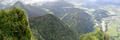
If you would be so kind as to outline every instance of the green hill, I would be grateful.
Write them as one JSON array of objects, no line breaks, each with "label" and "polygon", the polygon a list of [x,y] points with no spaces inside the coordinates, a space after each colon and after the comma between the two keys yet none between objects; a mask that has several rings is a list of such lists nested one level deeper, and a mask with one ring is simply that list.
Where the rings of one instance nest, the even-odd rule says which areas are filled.
[{"label": "green hill", "polygon": [[90,15],[83,10],[79,9],[74,9],[68,13],[62,20],[70,26],[72,26],[70,27],[77,31],[80,35],[83,34],[88,33],[93,31],[94,30],[93,26],[94,28],[94,22],[92,21],[94,21]]},{"label": "green hill", "polygon": [[101,30],[97,30],[97,31],[85,34],[84,34],[80,36],[80,40],[110,40],[109,36],[106,34],[104,34],[106,33]]},{"label": "green hill", "polygon": [[35,37],[37,37],[38,40],[41,40],[38,38],[43,38],[45,40],[78,40],[78,36],[77,33],[76,33],[72,30],[69,28],[69,26],[64,23],[58,18],[56,16],[49,14],[47,14],[42,16],[36,17],[34,17],[30,18],[30,22],[31,28]]},{"label": "green hill", "polygon": [[27,18],[24,11],[22,9],[16,8],[12,8],[10,9],[4,10],[0,10],[0,40],[31,40],[31,33],[27,19]]}]

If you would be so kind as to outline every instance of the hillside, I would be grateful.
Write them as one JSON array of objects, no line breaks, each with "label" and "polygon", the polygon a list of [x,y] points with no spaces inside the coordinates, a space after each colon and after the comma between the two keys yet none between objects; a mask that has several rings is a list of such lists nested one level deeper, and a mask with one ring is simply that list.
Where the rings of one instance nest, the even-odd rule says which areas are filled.
[{"label": "hillside", "polygon": [[17,2],[12,6],[10,7],[17,7],[25,10],[27,14],[29,17],[38,16],[42,15],[47,14],[50,12],[46,10],[48,9],[45,9],[39,6],[35,6],[23,4],[23,3],[19,1]]},{"label": "hillside", "polygon": [[[68,13],[67,14],[62,20],[70,26],[72,26],[70,27],[77,31],[80,35],[86,33],[92,32],[94,30],[93,26],[94,28],[94,22],[91,16],[84,11],[85,10],[78,9],[74,9]],[[86,31],[86,29],[87,29],[87,30]]]},{"label": "hillside", "polygon": [[[41,6],[35,6],[25,5],[20,2],[18,2],[15,4],[14,5],[19,7],[23,9],[27,12],[27,15],[31,17],[35,17],[46,14],[52,14],[56,16],[61,19],[61,20],[65,22],[70,26],[71,26],[70,29],[71,27],[74,31],[74,28],[76,30],[77,28],[77,32],[81,34],[87,33],[93,31],[94,30],[93,25],[94,27],[94,23],[92,19],[91,15],[89,15],[89,14],[85,12],[85,10],[77,8],[75,8],[72,6],[74,5],[65,1],[58,1],[56,2],[51,2],[45,3]],[[84,30],[87,29],[89,30]],[[37,10],[38,9],[40,10]]]},{"label": "hillside", "polygon": [[111,14],[106,10],[98,9],[93,12],[94,17],[96,20],[97,21],[100,23],[102,22],[102,18],[103,19],[110,16],[109,14]]},{"label": "hillside", "polygon": [[76,32],[75,32],[71,29],[70,29],[68,25],[67,25],[58,18],[56,16],[49,14],[47,14],[42,16],[36,17],[34,17],[30,18],[30,22],[31,28],[35,37],[37,37],[38,40],[39,40],[40,36],[41,37],[45,40],[78,40],[78,36]]},{"label": "hillside", "polygon": [[86,34],[84,34],[80,36],[80,40],[110,40],[110,38],[106,33],[101,30],[96,30],[95,32],[91,32]]},{"label": "hillside", "polygon": [[[29,17],[33,17],[42,15],[47,14],[53,14],[58,17],[62,17],[62,16],[66,14],[64,13],[70,12],[68,11],[73,9],[68,9],[69,7],[72,8],[74,6],[72,4],[65,1],[61,1],[53,2],[44,3],[44,4],[40,6],[39,4],[38,6],[32,5],[28,5],[23,3],[19,1],[17,2],[12,6],[10,7],[17,7],[25,10],[27,14]],[[58,4],[59,4],[59,5],[58,6]],[[67,9],[67,7],[68,7],[68,8]],[[59,10],[58,11],[58,9],[59,9]]]},{"label": "hillside", "polygon": [[105,26],[104,27],[106,28],[105,31],[109,36],[110,34],[111,39],[114,40],[120,40],[120,29],[119,31],[120,27],[120,21],[119,23],[120,18],[119,20],[120,16],[112,16],[107,18],[106,18],[101,21],[104,21]]},{"label": "hillside", "polygon": [[[52,2],[44,3],[41,7],[45,8],[49,10],[56,16],[60,18],[62,17],[67,13],[71,11],[73,10],[71,9],[75,9],[71,7],[73,7],[73,4],[69,3],[66,1],[58,1],[56,2]],[[59,5],[58,6],[58,4],[59,4]]]}]

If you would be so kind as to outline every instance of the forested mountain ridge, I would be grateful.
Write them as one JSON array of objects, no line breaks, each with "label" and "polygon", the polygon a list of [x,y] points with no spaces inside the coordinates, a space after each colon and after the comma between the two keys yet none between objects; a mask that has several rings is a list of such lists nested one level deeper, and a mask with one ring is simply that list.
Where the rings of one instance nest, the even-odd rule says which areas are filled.
[{"label": "forested mountain ridge", "polygon": [[[79,9],[73,9],[73,10],[66,14],[69,14],[65,16],[62,20],[70,26],[72,27],[70,28],[76,29],[74,30],[78,31],[79,34],[81,34],[79,35],[91,32],[94,30],[94,22],[92,16],[87,13],[83,10]],[[86,31],[86,29],[87,29],[87,30]]]},{"label": "forested mountain ridge", "polygon": [[[41,6],[35,6],[25,5],[20,2],[18,2],[15,4],[14,5],[19,7],[23,9],[27,12],[27,15],[34,18],[35,17],[39,16],[43,14],[45,15],[46,14],[54,14],[52,15],[56,16],[66,23],[69,27],[70,25],[70,28],[74,30],[81,35],[82,34],[92,32],[94,30],[93,26],[94,28],[94,23],[92,19],[91,15],[89,15],[89,14],[85,12],[85,10],[77,8],[74,7],[73,4],[69,3],[65,1],[59,1],[55,2],[51,2],[45,3]],[[89,30],[84,30],[87,29]],[[36,20],[38,20],[37,18]],[[37,10],[38,9],[40,10]],[[33,15],[35,16],[32,16]]]},{"label": "forested mountain ridge", "polygon": [[30,22],[31,28],[33,32],[34,33],[35,33],[34,37],[35,36],[39,37],[37,39],[39,40],[40,34],[41,36],[44,40],[78,40],[79,38],[78,39],[79,34],[78,36],[76,32],[75,32],[71,29],[70,29],[68,25],[67,25],[58,18],[55,16],[51,14],[47,14],[42,16],[31,18],[30,17]]},{"label": "forested mountain ridge", "polygon": [[[79,29],[76,31],[79,31],[80,34],[84,33],[88,33],[88,31],[93,31],[94,29],[93,30],[94,22],[92,20],[91,14],[90,16],[89,14],[85,12],[85,10],[77,8],[74,8],[73,4],[69,3],[65,1],[58,1],[56,2],[51,2],[45,3],[41,6],[35,6],[25,5],[20,2],[18,2],[15,4],[14,5],[19,7],[25,10],[26,11],[28,16],[32,17],[36,16],[37,18],[38,15],[47,14],[52,14],[56,16],[62,20],[63,21],[67,23],[67,25],[68,23],[70,27],[71,26],[71,28],[77,29],[75,28]],[[81,30],[86,28],[90,30],[86,30],[86,32],[81,32],[84,30]],[[29,10],[31,10],[30,12],[29,14]],[[84,28],[80,28],[80,26],[82,27]],[[82,24],[83,22],[84,24],[85,25]],[[72,23],[74,25],[71,25]],[[35,16],[30,16],[33,15]],[[76,19],[71,19],[74,18]],[[38,9],[40,10],[37,10]]]},{"label": "forested mountain ridge", "polygon": [[46,9],[39,7],[41,6],[36,6],[26,5],[19,1],[17,2],[12,6],[10,7],[17,7],[25,10],[28,16],[31,17],[38,16],[42,15],[50,13],[48,12],[50,11],[46,11]]}]

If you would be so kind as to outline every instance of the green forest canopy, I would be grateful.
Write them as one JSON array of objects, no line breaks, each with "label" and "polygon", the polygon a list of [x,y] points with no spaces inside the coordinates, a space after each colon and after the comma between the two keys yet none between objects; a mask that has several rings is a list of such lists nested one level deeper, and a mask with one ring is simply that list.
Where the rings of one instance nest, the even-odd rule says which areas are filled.
[{"label": "green forest canopy", "polygon": [[0,10],[0,40],[30,40],[31,38],[31,33],[27,19],[26,15],[24,11],[24,10],[17,8],[10,8],[12,9],[2,10],[4,9]]},{"label": "green forest canopy", "polygon": [[107,35],[101,30],[97,30],[97,31],[85,34],[84,34],[80,36],[80,40],[110,40],[108,35]]}]

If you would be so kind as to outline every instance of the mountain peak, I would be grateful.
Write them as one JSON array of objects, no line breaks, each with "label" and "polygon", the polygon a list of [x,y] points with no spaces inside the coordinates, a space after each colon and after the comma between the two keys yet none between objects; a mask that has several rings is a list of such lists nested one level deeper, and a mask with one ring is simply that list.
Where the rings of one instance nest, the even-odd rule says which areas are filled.
[{"label": "mountain peak", "polygon": [[51,14],[48,14],[44,15],[37,17],[34,18],[40,18],[51,19],[57,19],[57,17]]},{"label": "mountain peak", "polygon": [[20,1],[18,1],[13,5],[20,4],[24,4]]}]

